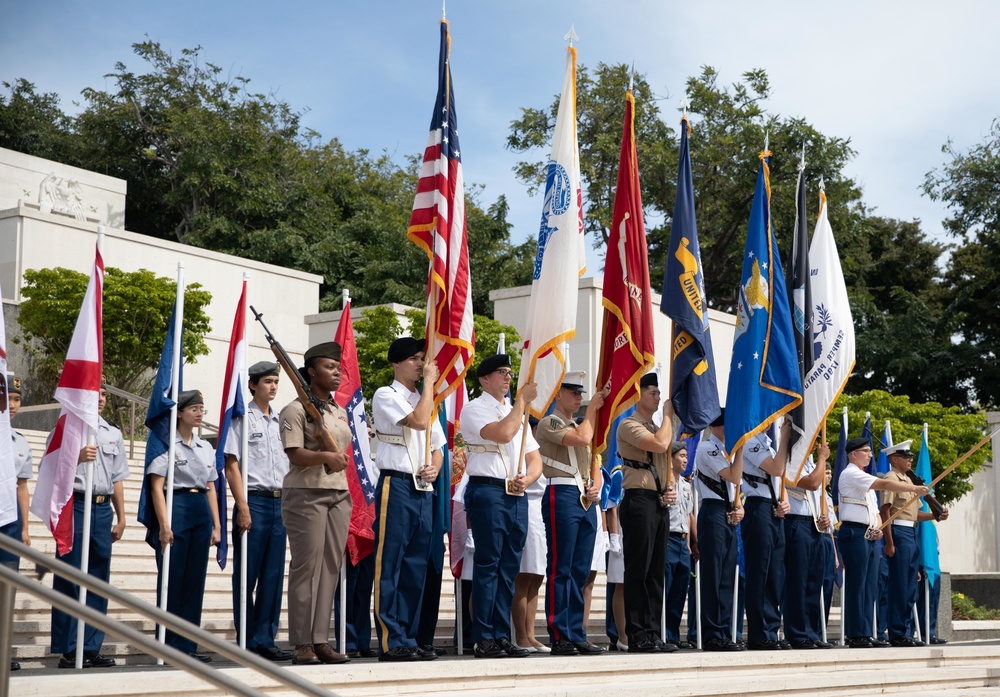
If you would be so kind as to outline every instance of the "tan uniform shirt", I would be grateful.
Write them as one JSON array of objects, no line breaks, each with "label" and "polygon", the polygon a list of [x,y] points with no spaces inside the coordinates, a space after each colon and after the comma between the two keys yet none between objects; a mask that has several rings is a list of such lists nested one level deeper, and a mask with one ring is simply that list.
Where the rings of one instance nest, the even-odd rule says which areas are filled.
[{"label": "tan uniform shirt", "polygon": [[[296,399],[281,410],[279,419],[282,443],[286,451],[292,448],[303,448],[313,451],[321,451],[320,441],[317,437],[315,424],[307,420],[304,406],[300,400]],[[283,488],[348,489],[345,471],[328,474],[323,465],[305,467],[290,464],[289,469],[283,480]],[[341,451],[351,447],[352,439],[346,412],[331,399],[324,406],[322,413],[324,423],[336,442]]]},{"label": "tan uniform shirt", "polygon": [[[574,421],[567,421],[561,414],[554,413],[541,419],[536,429],[535,437],[539,444],[541,455],[543,459],[543,474],[546,478],[561,477],[572,477],[574,474],[554,468],[546,460],[553,460],[568,466],[572,464],[568,446],[562,444],[563,439],[570,430],[578,428]],[[573,448],[576,454],[576,463],[581,477],[586,481],[590,475],[590,450],[586,445]]]},{"label": "tan uniform shirt", "polygon": [[[910,492],[902,493],[882,491],[882,504],[890,504],[890,515],[894,514],[917,494]],[[895,519],[901,521],[916,521],[920,508],[918,504],[913,504]],[[890,471],[883,478],[892,481],[908,482],[910,481],[905,474],[899,471],[894,468],[890,468]]]},{"label": "tan uniform shirt", "polygon": [[[624,459],[642,462],[648,462],[649,453],[638,446],[645,436],[656,432],[657,428],[652,422],[645,419],[638,412],[622,420],[617,432],[618,451]],[[652,473],[647,469],[639,469],[625,465],[623,469],[623,489],[645,489],[653,491],[657,489]],[[657,472],[661,487],[666,487],[670,459],[668,453],[652,453],[652,460]]]}]

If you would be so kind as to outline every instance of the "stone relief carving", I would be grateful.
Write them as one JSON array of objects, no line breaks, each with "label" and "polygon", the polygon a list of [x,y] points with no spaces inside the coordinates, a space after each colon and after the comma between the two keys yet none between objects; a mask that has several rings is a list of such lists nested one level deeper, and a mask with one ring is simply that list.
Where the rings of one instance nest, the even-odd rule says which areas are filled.
[{"label": "stone relief carving", "polygon": [[40,210],[45,213],[52,212],[67,215],[81,221],[85,220],[85,215],[83,207],[83,192],[80,183],[75,179],[58,177],[53,173],[49,173],[42,181],[39,188],[39,198]]}]

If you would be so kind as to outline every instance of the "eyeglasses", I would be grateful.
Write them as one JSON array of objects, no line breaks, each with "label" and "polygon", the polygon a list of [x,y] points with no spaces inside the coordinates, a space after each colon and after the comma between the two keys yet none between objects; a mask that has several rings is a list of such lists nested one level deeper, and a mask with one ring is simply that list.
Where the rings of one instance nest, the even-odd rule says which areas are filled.
[{"label": "eyeglasses", "polygon": [[500,376],[505,379],[511,379],[513,376],[513,372],[508,369],[501,369],[494,372]]}]

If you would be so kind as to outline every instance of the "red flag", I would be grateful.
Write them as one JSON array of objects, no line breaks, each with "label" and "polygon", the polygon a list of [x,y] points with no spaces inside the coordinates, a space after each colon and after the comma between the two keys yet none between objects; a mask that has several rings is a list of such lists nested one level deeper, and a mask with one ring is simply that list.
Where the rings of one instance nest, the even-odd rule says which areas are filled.
[{"label": "red flag", "polygon": [[428,355],[432,354],[440,372],[435,391],[435,407],[463,381],[475,353],[475,346],[467,238],[464,210],[464,188],[454,100],[449,64],[450,40],[447,21],[442,21],[437,96],[407,236],[427,253],[430,264],[427,287],[428,308],[427,325]]},{"label": "red flag", "polygon": [[104,270],[103,260],[98,247],[90,280],[82,304],[55,395],[62,406],[60,416],[39,466],[38,477],[30,511],[46,522],[55,539],[59,555],[69,554],[73,546],[73,487],[80,451],[87,443],[90,432],[96,432],[98,425],[98,406],[103,366],[102,304]]},{"label": "red flag", "polygon": [[626,96],[626,107],[618,177],[611,231],[606,253],[602,303],[604,310],[600,360],[597,381],[599,388],[610,388],[610,392],[599,414],[595,432],[594,451],[598,453],[606,448],[610,426],[619,415],[639,400],[638,384],[641,377],[655,365],[651,299],[643,211],[634,137],[634,98],[630,90]]},{"label": "red flag", "polygon": [[351,433],[351,446],[348,455],[346,474],[353,505],[346,548],[354,565],[373,551],[373,534],[375,486],[378,478],[371,456],[369,438],[352,321],[349,300],[345,305],[334,339],[341,345],[341,381],[335,396],[335,401],[346,410]]}]

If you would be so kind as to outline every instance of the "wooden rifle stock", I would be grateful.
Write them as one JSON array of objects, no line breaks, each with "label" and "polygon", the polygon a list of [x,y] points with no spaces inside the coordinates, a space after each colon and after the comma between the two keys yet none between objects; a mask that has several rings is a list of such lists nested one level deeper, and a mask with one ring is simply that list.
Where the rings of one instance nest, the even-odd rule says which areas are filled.
[{"label": "wooden rifle stock", "polygon": [[[305,379],[295,366],[281,344],[275,338],[263,321],[262,314],[257,312],[254,307],[250,306],[251,311],[264,330],[266,338],[277,362],[291,378],[298,397],[304,406],[308,420],[312,421],[316,427],[315,434],[320,443],[322,450],[328,452],[341,452],[340,448],[330,432],[326,427],[322,415],[324,401],[313,395]],[[324,467],[327,474],[333,474],[334,470],[325,462]]]},{"label": "wooden rifle stock", "polygon": [[[928,494],[922,497],[927,503],[935,521],[940,520],[940,516],[944,508],[932,495]],[[912,483],[918,486],[925,486],[925,481],[911,470],[906,470],[905,474]]]}]

